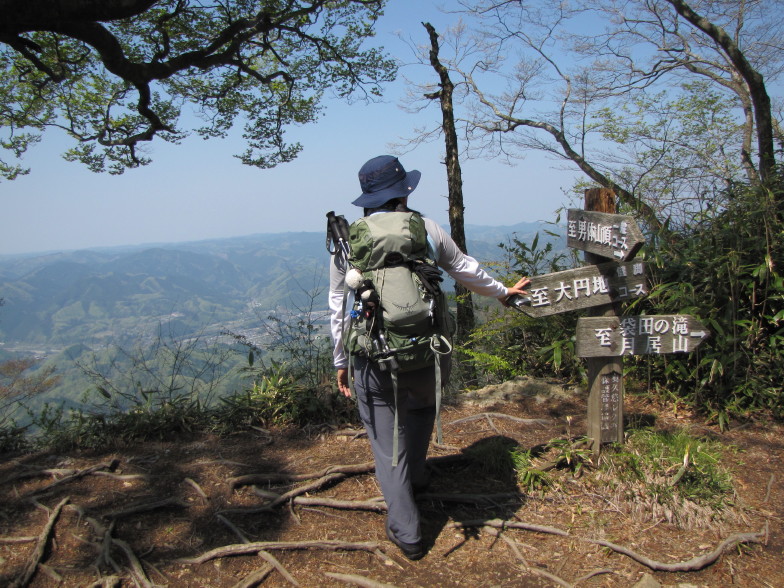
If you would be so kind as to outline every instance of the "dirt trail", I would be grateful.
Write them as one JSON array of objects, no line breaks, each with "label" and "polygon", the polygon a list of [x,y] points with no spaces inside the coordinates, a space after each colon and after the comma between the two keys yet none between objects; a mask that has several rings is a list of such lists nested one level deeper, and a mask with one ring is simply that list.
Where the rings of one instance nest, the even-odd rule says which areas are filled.
[{"label": "dirt trail", "polygon": [[[332,586],[361,585],[361,579],[391,586],[633,586],[643,579],[666,586],[784,586],[784,489],[784,426],[768,423],[748,424],[723,434],[683,415],[675,415],[631,397],[626,400],[626,415],[653,421],[661,428],[690,427],[701,434],[714,435],[738,449],[724,458],[735,479],[736,505],[725,518],[708,523],[695,512],[692,529],[668,523],[666,513],[622,503],[588,472],[579,479],[566,478],[559,490],[540,496],[524,495],[510,474],[488,475],[482,465],[465,458],[466,452],[487,443],[518,444],[527,449],[565,435],[585,432],[585,398],[556,387],[530,381],[503,389],[489,390],[444,408],[445,446],[431,448],[434,475],[430,490],[419,498],[428,553],[420,562],[407,562],[385,537],[383,503],[372,473],[361,467],[372,459],[366,438],[327,430],[254,432],[223,438],[206,436],[175,442],[145,443],[112,452],[69,452],[0,457],[0,585],[7,586],[29,574],[31,586],[125,586],[144,585],[222,588],[255,584],[247,580],[253,573],[264,574],[263,586]],[[734,534],[754,534],[767,529],[765,537],[729,548],[700,572],[659,572],[606,545],[616,545],[657,562],[671,564],[709,555]],[[296,499],[263,511],[270,498],[315,480],[333,466],[359,465],[353,472],[336,473]],[[184,563],[219,547],[267,541],[265,553],[217,557],[203,563]],[[309,474],[309,479],[278,481],[272,478],[250,484],[240,475]],[[499,529],[500,521],[510,521],[526,528]],[[363,510],[349,509],[347,501],[362,501]],[[497,521],[489,526],[476,525],[482,521]],[[554,532],[537,532],[535,525]]]}]

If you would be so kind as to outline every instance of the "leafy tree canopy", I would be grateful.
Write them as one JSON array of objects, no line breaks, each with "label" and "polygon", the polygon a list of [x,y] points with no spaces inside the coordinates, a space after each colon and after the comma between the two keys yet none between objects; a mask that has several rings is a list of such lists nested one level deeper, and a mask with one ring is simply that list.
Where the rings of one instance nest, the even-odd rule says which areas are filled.
[{"label": "leafy tree canopy", "polygon": [[[284,141],[285,127],[315,121],[324,93],[331,88],[338,96],[372,98],[379,94],[379,85],[394,78],[395,66],[376,49],[361,49],[361,43],[373,34],[373,28],[385,0],[220,0],[213,2],[193,0],[0,0],[0,128],[0,144],[11,160],[0,159],[0,174],[9,179],[26,172],[17,159],[50,127],[62,128],[77,143],[64,154],[67,160],[84,162],[92,171],[116,173],[150,162],[140,146],[156,137],[176,144],[193,129],[204,138],[224,137],[237,119],[243,121],[247,150],[237,156],[246,164],[267,168],[294,158],[302,146]],[[184,106],[191,104],[200,121],[185,131],[181,125]]]}]

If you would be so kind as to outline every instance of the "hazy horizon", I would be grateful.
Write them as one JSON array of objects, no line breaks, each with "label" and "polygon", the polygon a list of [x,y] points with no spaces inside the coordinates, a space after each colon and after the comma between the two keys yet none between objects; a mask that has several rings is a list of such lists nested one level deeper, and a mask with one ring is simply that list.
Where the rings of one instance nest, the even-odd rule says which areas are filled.
[{"label": "hazy horizon", "polygon": [[[243,165],[234,155],[246,149],[241,129],[234,129],[229,138],[208,140],[192,135],[176,145],[156,140],[143,148],[153,163],[118,175],[91,173],[84,165],[66,162],[61,155],[72,144],[61,131],[50,130],[26,154],[22,162],[32,173],[1,184],[0,255],[215,239],[271,232],[322,230],[329,209],[350,218],[359,210],[350,204],[360,193],[357,172],[365,161],[380,154],[397,152],[406,169],[422,171],[421,183],[411,197],[411,206],[442,224],[448,223],[447,183],[443,138],[419,144],[406,143],[442,123],[437,100],[415,114],[400,107],[408,90],[414,90],[406,81],[435,83],[438,79],[430,64],[416,64],[410,45],[430,44],[422,21],[430,21],[439,32],[457,24],[459,14],[439,12],[440,0],[399,0],[389,4],[377,25],[377,36],[370,44],[383,47],[402,63],[397,81],[384,87],[383,101],[369,104],[325,99],[323,117],[316,123],[288,129],[288,140],[301,142],[303,150],[294,161],[266,170]],[[555,220],[555,211],[565,205],[578,172],[538,152],[529,152],[512,166],[498,159],[466,159],[461,161],[466,222],[489,226]],[[195,114],[184,112],[184,127]]]},{"label": "hazy horizon", "polygon": [[[144,241],[133,243],[126,243],[69,248],[58,248],[38,250],[22,251],[11,253],[0,252],[0,259],[20,257],[52,255],[62,253],[70,253],[82,251],[106,251],[170,246],[186,244],[209,243],[208,242],[248,239],[259,237],[272,237],[276,235],[303,234],[313,234],[326,233],[326,216],[324,231],[311,230],[265,231],[240,235],[234,235],[222,237],[210,237],[180,240]],[[516,223],[508,224],[491,225],[472,223],[465,223],[465,229],[481,230],[494,229],[498,230],[513,229],[527,225],[536,226],[541,224],[545,221],[521,221]],[[449,224],[442,224],[447,230]]]}]

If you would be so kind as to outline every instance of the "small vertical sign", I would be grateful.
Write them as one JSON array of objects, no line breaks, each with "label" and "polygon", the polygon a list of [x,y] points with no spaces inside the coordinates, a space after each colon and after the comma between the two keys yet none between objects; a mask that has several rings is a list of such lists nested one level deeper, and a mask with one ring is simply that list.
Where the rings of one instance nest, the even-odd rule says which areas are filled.
[{"label": "small vertical sign", "polygon": [[601,435],[601,443],[616,442],[623,437],[623,415],[621,398],[622,394],[622,374],[616,371],[612,371],[601,375],[600,395],[601,397],[601,423],[600,427]]}]

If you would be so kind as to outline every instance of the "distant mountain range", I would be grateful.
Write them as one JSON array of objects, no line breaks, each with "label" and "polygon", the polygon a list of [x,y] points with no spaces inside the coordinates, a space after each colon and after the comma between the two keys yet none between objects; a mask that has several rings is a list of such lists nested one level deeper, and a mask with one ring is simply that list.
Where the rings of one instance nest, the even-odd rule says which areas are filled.
[{"label": "distant mountain range", "polygon": [[[275,309],[295,309],[307,305],[326,308],[327,256],[324,233],[303,232],[299,233],[265,234],[216,240],[146,246],[109,248],[31,255],[0,256],[0,297],[6,302],[0,309],[0,357],[14,352],[50,355],[73,345],[98,346],[136,342],[165,324],[169,334],[182,336],[234,328],[240,331]],[[536,233],[553,227],[537,223],[523,223],[504,227],[466,226],[470,254],[483,261],[499,261],[503,254],[497,245],[513,236],[524,242],[530,242]]]}]

